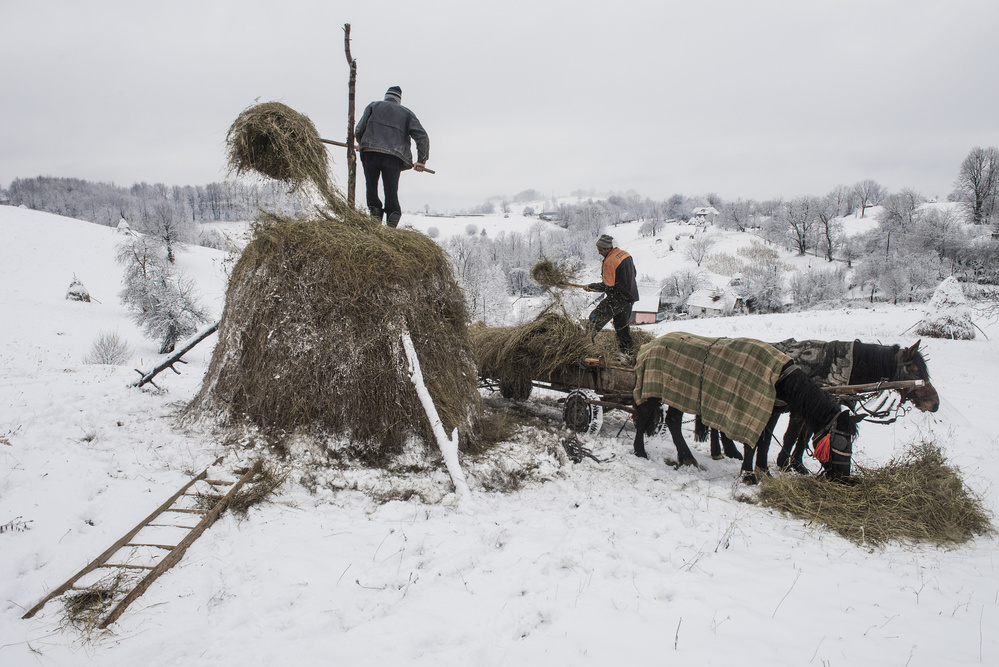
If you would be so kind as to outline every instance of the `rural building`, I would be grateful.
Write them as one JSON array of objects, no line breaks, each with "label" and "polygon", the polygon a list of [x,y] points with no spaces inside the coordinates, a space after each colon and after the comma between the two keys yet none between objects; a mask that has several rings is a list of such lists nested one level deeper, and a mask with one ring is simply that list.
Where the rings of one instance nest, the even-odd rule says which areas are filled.
[{"label": "rural building", "polygon": [[737,311],[741,312],[745,310],[742,298],[727,290],[714,288],[698,290],[688,298],[686,309],[689,316],[696,317],[727,316]]}]

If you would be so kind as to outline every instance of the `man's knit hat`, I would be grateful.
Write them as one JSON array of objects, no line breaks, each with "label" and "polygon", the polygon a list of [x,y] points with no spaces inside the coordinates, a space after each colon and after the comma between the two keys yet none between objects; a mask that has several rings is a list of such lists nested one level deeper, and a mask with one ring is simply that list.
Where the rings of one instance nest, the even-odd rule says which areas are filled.
[{"label": "man's knit hat", "polygon": [[385,99],[387,100],[391,99],[397,102],[401,102],[402,92],[400,86],[391,86],[387,91],[385,95]]},{"label": "man's knit hat", "polygon": [[603,234],[596,242],[597,248],[604,249],[609,249],[614,247],[613,237],[607,234]]}]

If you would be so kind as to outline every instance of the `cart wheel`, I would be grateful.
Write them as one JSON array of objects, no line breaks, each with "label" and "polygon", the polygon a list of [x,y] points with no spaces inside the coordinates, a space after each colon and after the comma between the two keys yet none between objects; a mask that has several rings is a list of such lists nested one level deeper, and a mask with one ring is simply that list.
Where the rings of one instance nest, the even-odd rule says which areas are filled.
[{"label": "cart wheel", "polygon": [[571,430],[591,436],[595,435],[601,430],[603,419],[603,410],[602,406],[591,404],[586,400],[599,400],[599,396],[593,390],[585,389],[577,389],[570,392],[565,400],[563,415],[564,422]]},{"label": "cart wheel", "polygon": [[530,397],[533,387],[532,381],[528,378],[522,379],[501,379],[498,384],[501,395],[506,399],[515,400],[526,400]]}]

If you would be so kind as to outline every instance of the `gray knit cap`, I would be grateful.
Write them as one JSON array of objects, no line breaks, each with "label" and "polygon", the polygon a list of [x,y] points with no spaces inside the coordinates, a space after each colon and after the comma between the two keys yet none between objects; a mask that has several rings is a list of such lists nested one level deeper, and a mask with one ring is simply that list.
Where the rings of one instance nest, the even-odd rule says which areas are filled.
[{"label": "gray knit cap", "polygon": [[604,249],[609,249],[614,247],[613,237],[607,234],[603,234],[596,242],[597,248]]},{"label": "gray knit cap", "polygon": [[397,102],[401,102],[402,92],[400,86],[391,86],[387,91],[385,95],[386,100],[392,99]]}]

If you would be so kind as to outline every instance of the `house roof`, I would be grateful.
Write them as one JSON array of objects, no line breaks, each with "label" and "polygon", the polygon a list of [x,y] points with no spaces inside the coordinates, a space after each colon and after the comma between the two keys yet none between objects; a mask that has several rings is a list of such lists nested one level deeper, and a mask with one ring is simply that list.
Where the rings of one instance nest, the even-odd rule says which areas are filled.
[{"label": "house roof", "polygon": [[694,307],[723,311],[729,310],[734,308],[736,304],[736,296],[732,293],[727,291],[716,289],[703,289],[695,292],[687,299],[687,308]]}]

